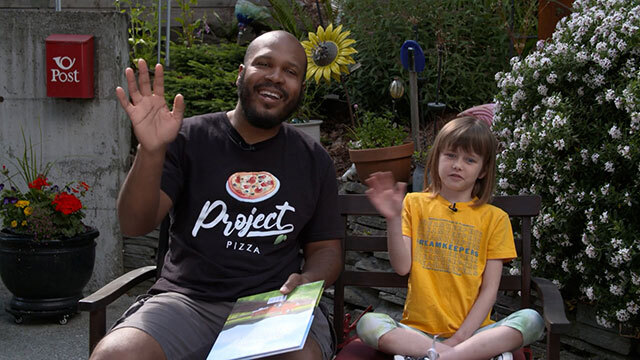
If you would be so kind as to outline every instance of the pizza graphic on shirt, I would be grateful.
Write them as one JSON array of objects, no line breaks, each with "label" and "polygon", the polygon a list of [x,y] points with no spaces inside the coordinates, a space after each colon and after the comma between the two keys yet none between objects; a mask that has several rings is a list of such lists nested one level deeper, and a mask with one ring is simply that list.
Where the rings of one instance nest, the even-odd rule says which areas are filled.
[{"label": "pizza graphic on shirt", "polygon": [[276,194],[279,189],[280,183],[276,177],[270,173],[265,171],[258,172],[238,172],[231,175],[226,182],[226,188],[228,193],[237,200],[244,202],[259,202],[269,198]]}]

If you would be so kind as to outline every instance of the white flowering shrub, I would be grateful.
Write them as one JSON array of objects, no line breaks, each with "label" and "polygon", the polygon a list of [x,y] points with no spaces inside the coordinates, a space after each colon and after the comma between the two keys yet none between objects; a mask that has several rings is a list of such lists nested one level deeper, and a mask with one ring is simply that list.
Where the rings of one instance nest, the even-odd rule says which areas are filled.
[{"label": "white flowering shrub", "polygon": [[533,271],[538,275],[549,278],[561,288],[566,299],[582,299],[596,304],[598,323],[607,327],[620,323],[639,332],[640,316],[640,6],[637,0],[575,0],[574,5],[575,12],[560,21],[551,40],[537,43],[537,49],[523,59],[513,58],[511,71],[496,74],[499,90],[496,96],[496,112],[493,127],[503,148],[498,157],[498,194],[540,194],[543,200],[543,207],[533,229]]}]

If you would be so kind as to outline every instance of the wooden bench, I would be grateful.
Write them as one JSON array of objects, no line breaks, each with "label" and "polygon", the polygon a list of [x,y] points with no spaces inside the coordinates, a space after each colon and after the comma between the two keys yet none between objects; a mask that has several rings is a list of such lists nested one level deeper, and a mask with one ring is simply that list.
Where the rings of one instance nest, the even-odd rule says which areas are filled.
[{"label": "wooden bench", "polygon": [[[518,218],[522,220],[519,232],[522,236],[516,239],[516,248],[522,262],[521,275],[504,275],[499,289],[521,291],[521,308],[530,307],[533,289],[543,304],[543,311],[547,332],[547,360],[559,359],[559,336],[568,330],[569,324],[564,313],[563,300],[555,285],[546,279],[531,277],[530,257],[531,225],[532,217],[536,216],[540,209],[540,198],[536,196],[513,196],[511,197],[495,197],[492,203],[506,211],[513,219]],[[89,347],[91,352],[106,332],[106,307],[139,283],[158,276],[162,266],[167,247],[169,221],[167,217],[161,225],[157,260],[157,265],[142,267],[122,275],[94,293],[80,300],[78,306],[79,311],[90,312]],[[334,286],[334,326],[340,344],[349,334],[344,334],[344,291],[346,286],[383,287],[407,287],[407,278],[391,272],[378,272],[350,271],[344,270]],[[346,229],[347,217],[353,215],[379,215],[364,195],[339,195],[340,212],[344,219]],[[362,236],[346,234],[343,244],[343,258],[346,251],[386,251],[386,236]]]},{"label": "wooden bench", "polygon": [[[546,325],[547,360],[559,360],[560,335],[568,331],[570,324],[565,315],[563,300],[557,287],[550,280],[531,276],[531,234],[532,218],[539,214],[541,203],[540,196],[497,196],[490,203],[506,211],[512,220],[516,248],[521,264],[520,275],[502,275],[500,290],[520,291],[520,308],[531,308],[533,291],[542,303],[542,315]],[[344,269],[334,286],[334,327],[340,345],[347,338],[344,307],[345,287],[349,286],[370,287],[390,287],[394,288],[407,287],[407,276],[401,276],[393,272],[348,270]],[[348,217],[354,215],[380,215],[365,195],[346,194],[339,197],[340,212],[344,220],[346,232],[343,244],[343,256],[348,251],[362,252],[387,251],[386,235],[371,236],[348,233]],[[345,353],[349,352],[349,359],[357,358],[352,355],[354,351],[345,349]]]}]

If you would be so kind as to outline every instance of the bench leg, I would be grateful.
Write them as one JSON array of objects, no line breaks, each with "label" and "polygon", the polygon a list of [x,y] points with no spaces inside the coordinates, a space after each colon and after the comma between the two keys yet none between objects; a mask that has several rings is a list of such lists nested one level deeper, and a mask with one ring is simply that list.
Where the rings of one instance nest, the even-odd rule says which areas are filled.
[{"label": "bench leg", "polygon": [[106,310],[105,308],[93,311],[90,312],[90,321],[89,328],[90,326],[89,337],[89,353],[91,354],[97,344],[104,336],[106,332]]},{"label": "bench leg", "polygon": [[558,334],[554,334],[548,333],[547,338],[547,359],[550,360],[559,360],[560,344],[560,337]]}]

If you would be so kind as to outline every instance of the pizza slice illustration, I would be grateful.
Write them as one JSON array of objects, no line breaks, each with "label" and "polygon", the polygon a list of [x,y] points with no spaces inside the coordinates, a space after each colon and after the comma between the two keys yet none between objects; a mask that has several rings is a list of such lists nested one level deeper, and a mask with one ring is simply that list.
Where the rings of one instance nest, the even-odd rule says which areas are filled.
[{"label": "pizza slice illustration", "polygon": [[226,190],[232,197],[239,201],[252,203],[264,201],[276,194],[279,189],[280,183],[276,177],[270,173],[265,171],[261,171],[259,172],[238,172],[231,175],[226,182]]}]

